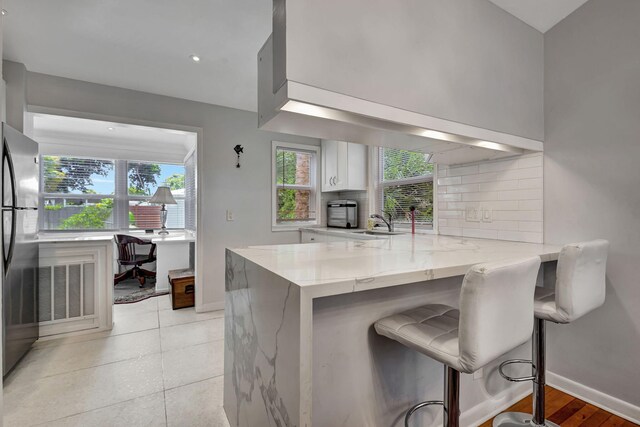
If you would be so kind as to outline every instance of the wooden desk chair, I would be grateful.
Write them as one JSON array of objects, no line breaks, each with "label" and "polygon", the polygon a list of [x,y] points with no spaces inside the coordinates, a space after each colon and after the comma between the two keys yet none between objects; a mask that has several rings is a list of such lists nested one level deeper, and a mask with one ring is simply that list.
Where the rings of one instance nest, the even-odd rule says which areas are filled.
[{"label": "wooden desk chair", "polygon": [[[114,275],[114,285],[128,278],[137,278],[142,288],[147,277],[156,278],[156,272],[151,271],[141,268],[142,265],[156,261],[156,245],[150,241],[137,238],[132,236],[117,234],[114,239],[118,248],[118,264],[125,267],[129,266],[133,266],[133,268]],[[136,245],[151,245],[149,253],[140,255],[136,254]]]}]

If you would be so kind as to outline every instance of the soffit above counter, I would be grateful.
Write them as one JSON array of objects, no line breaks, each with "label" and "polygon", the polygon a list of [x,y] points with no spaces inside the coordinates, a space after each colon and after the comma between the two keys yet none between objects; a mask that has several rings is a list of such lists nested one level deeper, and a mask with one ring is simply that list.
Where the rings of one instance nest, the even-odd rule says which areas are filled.
[{"label": "soffit above counter", "polygon": [[[310,13],[331,15],[331,3],[307,3],[303,5],[274,0],[274,32],[258,54],[258,97],[259,127],[264,130],[322,138],[417,150],[432,153],[436,162],[450,164],[493,159],[543,150],[542,95],[542,47],[540,34],[519,22],[516,18],[495,12],[495,7],[478,6],[476,2],[462,2],[458,5],[443,6],[438,2],[426,1],[417,12],[438,12],[456,19],[471,19],[464,14],[477,9],[487,20],[503,26],[500,31],[478,27],[478,22],[467,22],[479,35],[480,42],[468,40],[469,34],[452,41],[450,47],[465,49],[465,42],[475,49],[493,41],[499,34],[496,51],[487,55],[487,60],[474,52],[461,51],[456,58],[462,69],[474,65],[465,82],[466,71],[454,70],[452,78],[452,62],[446,63],[447,47],[435,46],[417,47],[431,56],[427,78],[411,81],[417,74],[411,69],[385,75],[380,69],[390,71],[384,57],[390,56],[407,68],[423,66],[424,58],[405,46],[393,50],[393,44],[400,41],[394,33],[382,38],[378,33],[385,28],[368,31],[365,25],[349,26],[349,12],[354,23],[368,21],[383,22],[375,13],[398,12],[395,5],[374,6],[383,10],[358,14],[357,7],[346,8],[331,26],[319,24]],[[406,35],[419,40],[427,36],[442,44],[442,36],[421,28],[413,18],[403,15],[394,17],[407,23]],[[510,31],[515,41],[501,39]],[[410,81],[401,81],[404,72]],[[370,70],[358,75],[357,70]]]}]

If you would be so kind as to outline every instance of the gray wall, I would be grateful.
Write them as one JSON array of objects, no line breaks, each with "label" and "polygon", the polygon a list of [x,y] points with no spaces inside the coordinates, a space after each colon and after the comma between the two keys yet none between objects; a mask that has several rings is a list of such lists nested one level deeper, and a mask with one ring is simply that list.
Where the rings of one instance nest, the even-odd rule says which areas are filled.
[{"label": "gray wall", "polygon": [[[539,140],[544,139],[543,108],[543,37],[541,33],[486,0],[406,0],[402,1],[374,0],[323,0],[313,1],[279,0],[276,5],[286,4],[286,78],[293,81],[379,103],[444,119]],[[285,59],[281,52],[285,27],[278,18],[274,24],[275,81],[279,80],[283,66],[276,61]]]},{"label": "gray wall", "polygon": [[[203,250],[200,259],[203,265],[204,308],[222,308],[224,299],[224,248],[260,244],[291,243],[300,241],[298,232],[271,232],[271,140],[309,143],[319,146],[319,140],[276,134],[257,130],[257,117],[255,113],[146,93],[35,73],[28,73],[27,88],[27,97],[30,108],[38,106],[137,120],[203,128],[203,142],[197,154],[201,167],[197,174],[201,176],[199,205],[201,214],[198,224],[198,238],[202,240]],[[242,168],[236,168],[233,148],[238,143],[245,147],[241,160]],[[226,209],[234,210],[235,222],[226,222]]]},{"label": "gray wall", "polygon": [[640,138],[640,0],[591,0],[545,35],[545,178],[544,199],[545,205],[544,228],[545,241],[560,243],[606,237],[611,244],[607,275],[607,300],[604,306],[570,325],[550,327],[548,346],[549,371],[635,405],[640,405],[640,287],[638,269],[640,265]]},{"label": "gray wall", "polygon": [[21,132],[24,132],[24,115],[26,111],[26,76],[27,70],[23,64],[9,61],[2,60],[3,66],[2,70],[3,74],[3,78],[6,84],[6,122],[12,127]]}]

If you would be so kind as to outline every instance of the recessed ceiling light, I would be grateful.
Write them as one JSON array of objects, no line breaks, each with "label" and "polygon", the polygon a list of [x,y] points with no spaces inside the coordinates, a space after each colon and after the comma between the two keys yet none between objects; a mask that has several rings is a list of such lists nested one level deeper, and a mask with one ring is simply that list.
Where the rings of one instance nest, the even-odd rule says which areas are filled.
[{"label": "recessed ceiling light", "polygon": [[6,9],[2,9],[1,11],[1,15],[4,16],[6,16],[8,13]]},{"label": "recessed ceiling light", "polygon": [[107,130],[109,131],[113,131],[116,129],[113,127],[108,127]]},{"label": "recessed ceiling light", "polygon": [[200,62],[200,57],[196,55],[190,55],[191,60],[197,63]]}]

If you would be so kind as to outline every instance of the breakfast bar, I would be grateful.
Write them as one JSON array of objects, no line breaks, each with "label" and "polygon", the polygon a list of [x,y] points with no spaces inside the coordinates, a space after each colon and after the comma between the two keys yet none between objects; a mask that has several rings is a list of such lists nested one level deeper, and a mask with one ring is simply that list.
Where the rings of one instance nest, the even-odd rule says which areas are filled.
[{"label": "breakfast bar", "polygon": [[[550,245],[432,235],[399,235],[380,240],[346,241],[300,245],[258,246],[226,251],[224,408],[231,425],[247,427],[262,425],[330,427],[335,426],[400,426],[406,409],[419,401],[440,398],[442,393],[442,364],[375,334],[372,326],[376,319],[429,303],[456,305],[463,276],[473,264],[536,256],[540,256],[544,267],[553,267],[561,247]],[[475,425],[493,415],[497,409],[529,392],[526,384],[513,385],[497,378],[497,361],[472,375],[462,376],[464,392],[461,404],[463,424]],[[440,421],[440,408],[422,412],[415,425],[429,425]],[[529,347],[525,345],[504,357],[528,357]],[[554,268],[542,268],[539,280],[540,285],[544,274]]]}]

